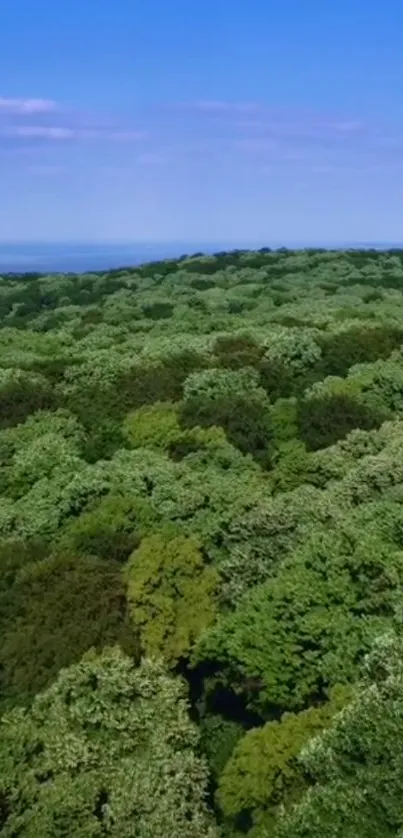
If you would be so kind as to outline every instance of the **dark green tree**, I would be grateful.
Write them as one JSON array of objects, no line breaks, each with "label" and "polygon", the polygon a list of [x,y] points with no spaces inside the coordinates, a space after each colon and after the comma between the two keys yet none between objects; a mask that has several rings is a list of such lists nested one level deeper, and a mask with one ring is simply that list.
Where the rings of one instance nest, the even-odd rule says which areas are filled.
[{"label": "dark green tree", "polygon": [[127,618],[125,594],[119,564],[92,556],[76,556],[62,554],[29,564],[21,569],[8,593],[9,601],[6,613],[7,619],[2,627],[2,641],[0,651],[0,694],[3,702],[21,702],[31,698],[55,678],[60,668],[78,660],[85,651],[92,647],[100,650],[105,645],[117,642],[129,653],[137,657],[139,652],[137,638]]}]

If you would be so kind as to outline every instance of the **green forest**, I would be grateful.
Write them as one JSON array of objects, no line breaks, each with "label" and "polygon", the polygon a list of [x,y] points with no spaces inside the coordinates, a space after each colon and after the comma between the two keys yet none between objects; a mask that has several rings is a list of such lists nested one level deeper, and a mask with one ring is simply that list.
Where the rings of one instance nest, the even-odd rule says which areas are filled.
[{"label": "green forest", "polygon": [[80,274],[3,274],[0,281],[0,834],[6,838],[386,838],[403,835],[403,251],[288,249],[197,254],[104,272]]}]

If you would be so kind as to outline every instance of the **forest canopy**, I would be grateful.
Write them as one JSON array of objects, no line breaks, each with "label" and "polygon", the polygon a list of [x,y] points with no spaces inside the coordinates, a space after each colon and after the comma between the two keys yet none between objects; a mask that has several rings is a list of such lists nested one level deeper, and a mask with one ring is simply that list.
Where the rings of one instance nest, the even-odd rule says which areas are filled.
[{"label": "forest canopy", "polygon": [[395,838],[403,837],[403,608],[403,251],[263,250],[196,255],[87,274],[8,274],[0,277],[0,833],[11,838],[115,836],[121,838]]}]

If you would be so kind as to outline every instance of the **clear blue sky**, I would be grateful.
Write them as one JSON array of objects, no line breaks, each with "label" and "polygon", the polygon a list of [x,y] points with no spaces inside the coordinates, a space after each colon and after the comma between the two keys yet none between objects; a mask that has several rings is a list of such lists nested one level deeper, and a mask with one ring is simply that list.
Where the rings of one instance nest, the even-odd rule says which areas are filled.
[{"label": "clear blue sky", "polygon": [[224,242],[403,241],[403,3],[399,0],[382,3],[372,0],[277,0],[199,0],[147,0],[86,0],[13,0],[0,11],[0,241],[23,240],[154,241],[192,240]]}]

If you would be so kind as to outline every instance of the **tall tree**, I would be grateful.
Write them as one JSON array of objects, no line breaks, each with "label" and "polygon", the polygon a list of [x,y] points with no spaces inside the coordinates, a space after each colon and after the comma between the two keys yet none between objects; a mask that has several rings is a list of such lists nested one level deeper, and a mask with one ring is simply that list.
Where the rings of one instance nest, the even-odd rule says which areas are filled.
[{"label": "tall tree", "polygon": [[352,701],[335,717],[332,727],[310,743],[301,755],[302,765],[314,783],[300,803],[284,816],[276,833],[276,838],[372,838],[403,838],[403,637],[390,634],[378,638],[365,664],[365,676]]},{"label": "tall tree", "polygon": [[46,838],[111,836],[117,838],[214,838],[214,830],[210,823],[205,805],[206,768],[195,752],[198,742],[196,727],[189,720],[187,703],[182,682],[167,675],[162,664],[145,659],[138,669],[118,648],[105,650],[99,657],[89,653],[80,663],[61,671],[55,683],[46,691],[36,697],[30,709],[15,709],[2,718],[0,736],[0,833],[6,838],[18,835],[22,838]]}]

